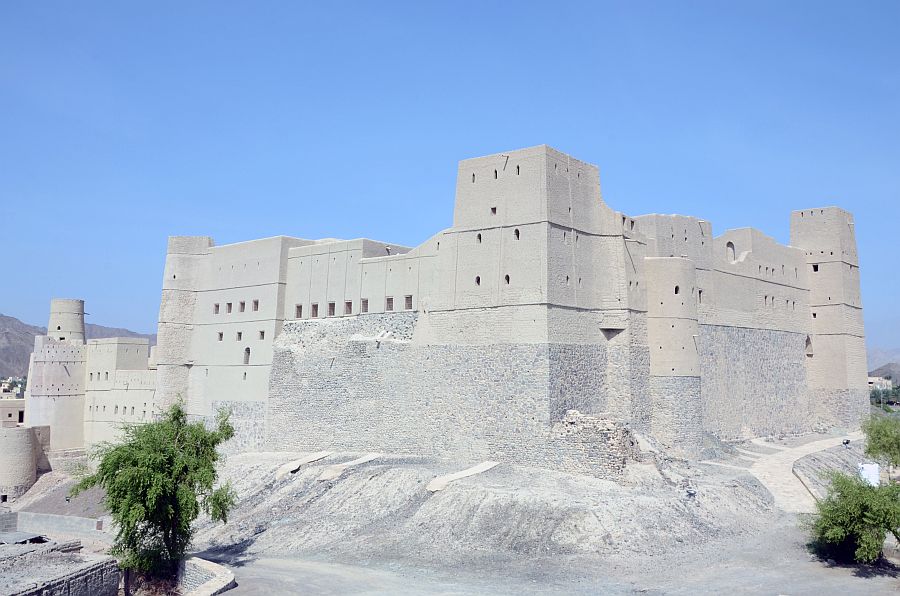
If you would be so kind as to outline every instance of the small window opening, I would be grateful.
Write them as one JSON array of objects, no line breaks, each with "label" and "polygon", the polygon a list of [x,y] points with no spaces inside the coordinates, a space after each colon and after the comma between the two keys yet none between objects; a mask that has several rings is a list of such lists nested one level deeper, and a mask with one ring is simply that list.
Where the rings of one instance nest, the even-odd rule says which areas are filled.
[{"label": "small window opening", "polygon": [[729,262],[733,263],[736,261],[735,252],[735,245],[731,242],[726,243],[726,256]]},{"label": "small window opening", "polygon": [[259,340],[264,340],[265,338],[265,331],[263,330],[261,330],[258,332]]},{"label": "small window opening", "polygon": [[812,358],[813,356],[813,348],[811,340],[809,336],[807,336],[805,344],[805,353],[808,358]]},{"label": "small window opening", "polygon": [[497,179],[498,179],[498,172],[495,168],[494,173],[494,178]]},{"label": "small window opening", "polygon": [[385,304],[385,310],[388,311],[393,311],[394,309],[393,297],[386,297]]},{"label": "small window opening", "polygon": [[491,215],[496,215],[497,213],[497,207],[491,207]]},{"label": "small window opening", "polygon": [[480,286],[480,281],[481,283],[480,276],[476,276],[475,278],[475,282],[476,286]]},{"label": "small window opening", "polygon": [[239,312],[245,312],[245,303],[246,302],[243,301],[239,302]]},{"label": "small window opening", "polygon": [[57,326],[57,329],[58,331],[61,330],[61,326]]},{"label": "small window opening", "polygon": [[223,332],[218,332],[218,341],[223,341]]},{"label": "small window opening", "polygon": [[701,288],[699,291],[698,289],[698,299],[699,303],[702,303],[703,291]]},{"label": "small window opening", "polygon": [[328,305],[328,316],[330,317],[335,316],[335,303],[333,302],[329,302]]},{"label": "small window opening", "polygon": [[360,311],[363,313],[368,313],[369,311],[369,303],[368,299],[365,298],[361,300],[361,306]]},{"label": "small window opening", "polygon": [[245,372],[243,372],[242,379],[244,381],[246,381],[247,377],[247,373]]},{"label": "small window opening", "polygon": [[819,265],[817,264],[813,264],[813,270],[814,272],[818,272],[819,270]]},{"label": "small window opening", "polygon": [[518,164],[516,167],[516,175],[519,175],[520,173],[520,167]]},{"label": "small window opening", "polygon": [[344,315],[348,315],[352,314],[352,301],[345,301],[344,306]]},{"label": "small window opening", "polygon": [[255,312],[259,310],[259,301],[258,299],[252,301],[252,310]]},{"label": "small window opening", "polygon": [[482,237],[481,233],[478,233],[476,237],[476,243],[479,243],[479,245],[482,241]]},{"label": "small window opening", "polygon": [[314,302],[311,306],[311,317],[314,318],[318,318],[319,314],[318,309],[318,304]]},{"label": "small window opening", "polygon": [[226,314],[231,314],[232,310],[232,303],[230,302],[228,303],[226,303]]},{"label": "small window opening", "polygon": [[296,305],[295,306],[295,318],[297,319],[301,319],[302,317],[302,304],[298,304]]},{"label": "small window opening", "polygon": [[[244,355],[243,362],[246,365],[250,363],[250,357],[251,351],[250,347],[246,347],[244,351]],[[245,377],[246,379],[246,373],[244,373]]]},{"label": "small window opening", "polygon": [[510,277],[507,273],[504,278],[506,284],[509,285],[510,281]]},{"label": "small window opening", "polygon": [[680,289],[678,285],[676,285],[674,289],[674,292],[677,296],[679,293]]},{"label": "small window opening", "polygon": [[214,314],[219,314],[220,310],[220,305],[221,304],[217,303],[215,304],[214,305]]},{"label": "small window opening", "polygon": [[405,310],[412,310],[413,308],[413,296],[411,295],[406,295],[404,298],[404,306]]},{"label": "small window opening", "polygon": [[520,233],[519,229],[515,229],[514,232],[514,238],[517,240],[521,239],[520,238]]},{"label": "small window opening", "polygon": [[238,331],[236,334],[236,339],[237,341],[241,341],[242,339],[242,331]]},{"label": "small window opening", "polygon": [[475,183],[475,179],[476,179],[475,173],[473,173],[472,176],[472,183]]},{"label": "small window opening", "polygon": [[109,373],[107,370],[104,374],[104,380],[107,380],[108,382],[109,377]]}]

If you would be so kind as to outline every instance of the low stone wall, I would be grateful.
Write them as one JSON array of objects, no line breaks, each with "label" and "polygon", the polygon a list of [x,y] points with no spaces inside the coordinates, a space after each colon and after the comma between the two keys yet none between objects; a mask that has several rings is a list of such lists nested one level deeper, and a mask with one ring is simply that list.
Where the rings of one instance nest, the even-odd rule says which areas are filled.
[{"label": "low stone wall", "polygon": [[20,545],[7,557],[0,556],[0,593],[16,596],[117,596],[120,580],[120,570],[114,558],[103,555],[91,555],[72,552],[73,548],[80,545],[68,543],[44,545]]},{"label": "low stone wall", "polygon": [[221,565],[196,557],[187,557],[180,566],[178,577],[178,587],[183,596],[213,596],[224,592],[236,586],[234,575],[231,571]]},{"label": "low stone wall", "polygon": [[17,530],[17,513],[5,509],[0,511],[0,532],[9,532]]},{"label": "low stone wall", "polygon": [[17,529],[22,531],[45,535],[52,537],[56,535],[68,535],[89,537],[93,538],[106,536],[103,532],[102,521],[98,519],[50,514],[20,511],[18,515]]}]

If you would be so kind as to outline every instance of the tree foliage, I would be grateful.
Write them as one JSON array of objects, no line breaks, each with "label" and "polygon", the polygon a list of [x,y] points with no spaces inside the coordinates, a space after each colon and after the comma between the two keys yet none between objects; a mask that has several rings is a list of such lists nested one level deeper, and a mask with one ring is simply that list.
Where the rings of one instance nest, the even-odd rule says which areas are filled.
[{"label": "tree foliage", "polygon": [[883,459],[893,466],[900,466],[900,419],[887,416],[873,416],[862,426],[866,436],[866,443],[865,454],[873,458]]},{"label": "tree foliage", "polygon": [[96,472],[82,477],[73,490],[73,495],[97,485],[105,489],[105,504],[114,519],[117,529],[115,541],[110,552],[118,558],[122,567],[159,576],[173,575],[193,536],[192,523],[203,510],[215,521],[227,521],[227,514],[235,502],[235,493],[228,484],[215,488],[217,477],[215,466],[219,458],[217,447],[234,435],[227,412],[220,411],[214,429],[207,429],[202,422],[188,423],[183,404],[177,403],[170,408],[160,420],[145,424],[124,426],[122,442],[99,444],[94,455],[100,461]]},{"label": "tree foliage", "polygon": [[875,487],[855,476],[834,472],[831,477],[832,482],[827,497],[817,503],[817,514],[812,523],[812,530],[815,542],[824,553],[835,558],[866,563],[874,562],[880,556],[887,533],[891,533],[900,541],[900,485],[892,484]]}]

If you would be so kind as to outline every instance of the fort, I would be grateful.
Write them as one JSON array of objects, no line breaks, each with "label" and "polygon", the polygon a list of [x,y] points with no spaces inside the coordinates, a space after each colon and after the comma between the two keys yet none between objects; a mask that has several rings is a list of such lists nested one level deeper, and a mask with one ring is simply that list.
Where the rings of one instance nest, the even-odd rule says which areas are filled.
[{"label": "fort", "polygon": [[171,237],[166,252],[156,350],[133,338],[84,342],[82,301],[53,300],[48,336],[37,338],[29,369],[25,427],[49,430],[49,439],[29,457],[46,459],[114,437],[118,423],[147,421],[164,405],[183,398],[191,415],[203,420],[228,407],[237,430],[232,450],[368,450],[469,460],[495,459],[616,479],[644,440],[673,457],[698,458],[706,435],[725,440],[856,427],[869,405],[859,271],[852,214],[833,206],[792,212],[788,246],[752,228],[729,230],[716,237],[708,220],[678,215],[631,216],[609,208],[601,196],[598,168],[543,145],[459,162],[453,224],[414,248],[376,241],[275,237],[216,247],[210,237]]}]

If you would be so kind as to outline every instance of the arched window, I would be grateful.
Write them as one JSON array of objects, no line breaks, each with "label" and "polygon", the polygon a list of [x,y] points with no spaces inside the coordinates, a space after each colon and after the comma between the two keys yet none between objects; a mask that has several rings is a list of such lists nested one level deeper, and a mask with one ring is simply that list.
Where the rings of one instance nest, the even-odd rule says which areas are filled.
[{"label": "arched window", "polygon": [[494,178],[497,179],[498,177],[498,172],[495,168],[494,173]]},{"label": "arched window", "polygon": [[726,243],[726,254],[727,258],[730,263],[734,263],[736,261],[735,250],[735,245],[731,242]]},{"label": "arched window", "polygon": [[250,363],[250,354],[251,352],[250,347],[246,347],[244,351],[244,362],[242,362],[246,365]]},{"label": "arched window", "polygon": [[504,279],[505,279],[505,283],[508,285],[510,282],[510,276],[507,274]]},{"label": "arched window", "polygon": [[519,229],[515,229],[514,232],[514,236],[516,240],[519,240],[520,238],[520,233]]},{"label": "arched window", "polygon": [[476,237],[476,241],[477,243],[481,243],[482,241],[482,237],[481,233],[478,233]]},{"label": "arched window", "polygon": [[476,276],[475,278],[475,282],[476,286],[480,286],[480,276]]},{"label": "arched window", "polygon": [[520,167],[518,164],[516,167],[516,174],[519,175],[520,173]]}]

